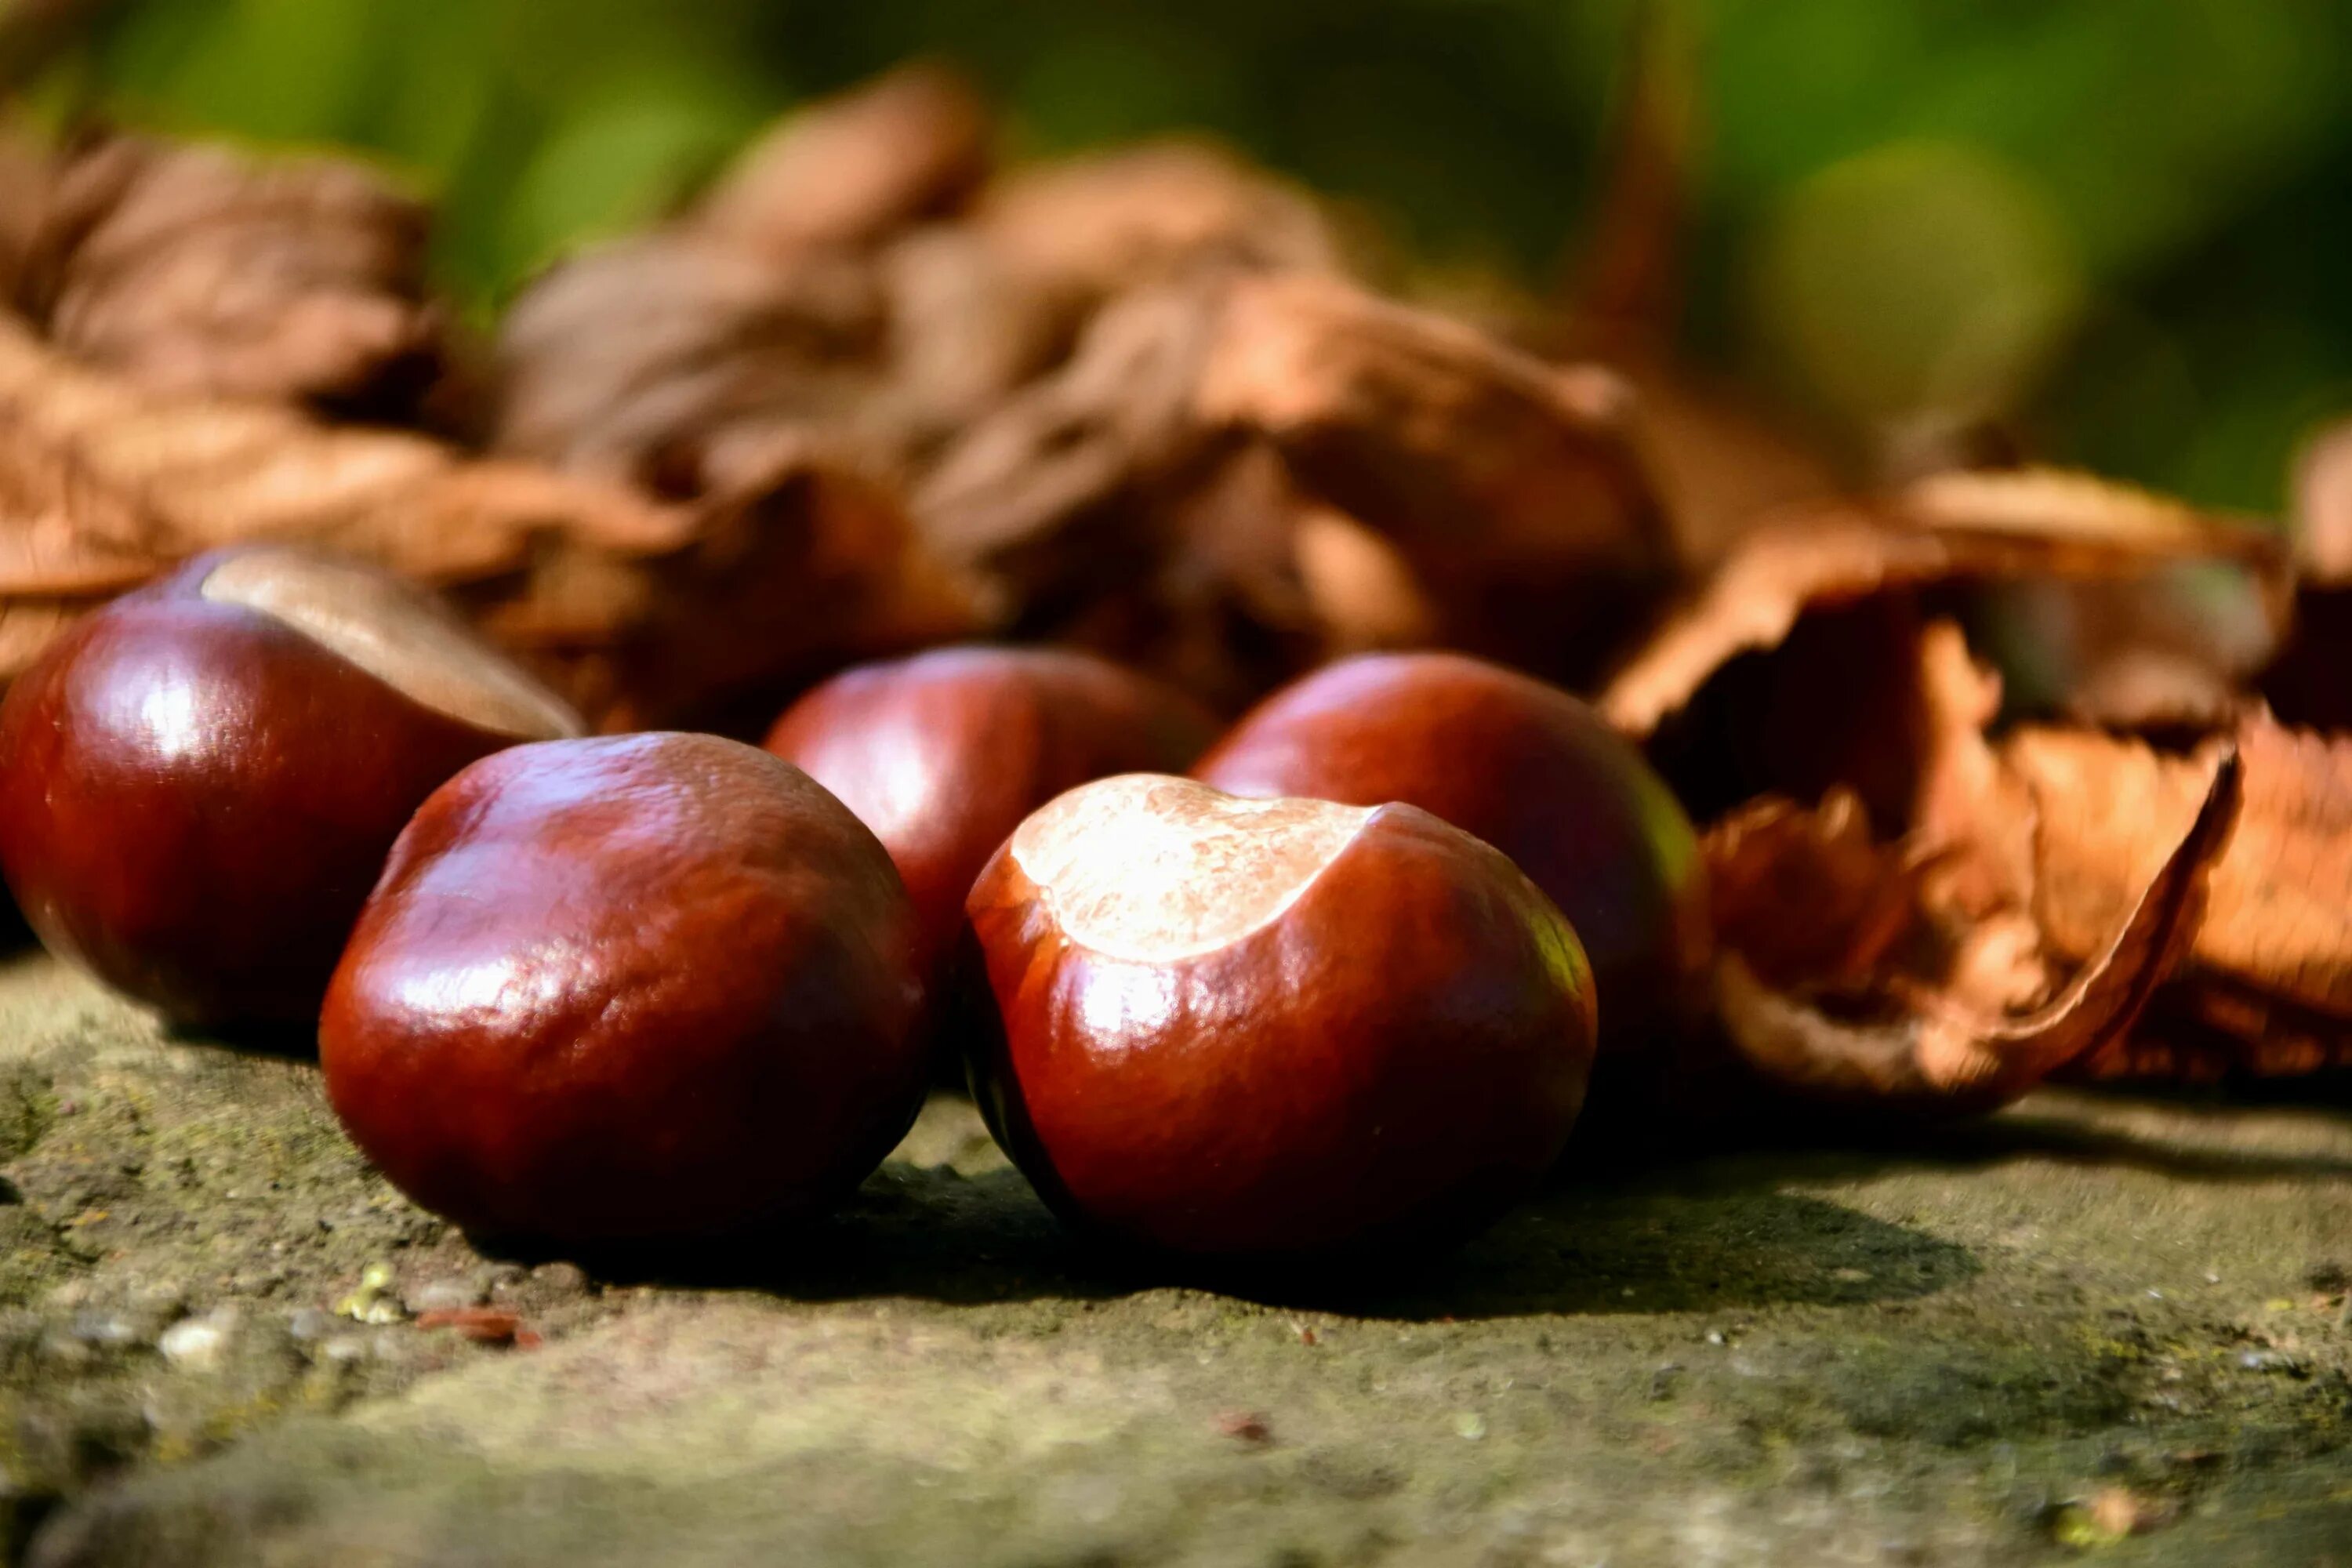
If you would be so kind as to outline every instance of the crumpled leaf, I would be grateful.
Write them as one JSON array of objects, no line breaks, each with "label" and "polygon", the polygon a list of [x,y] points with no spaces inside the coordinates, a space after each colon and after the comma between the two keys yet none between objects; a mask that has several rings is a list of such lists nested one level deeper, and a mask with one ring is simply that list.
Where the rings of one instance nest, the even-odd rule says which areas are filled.
[{"label": "crumpled leaf", "polygon": [[688,507],[518,462],[471,460],[423,436],[322,426],[287,405],[232,403],[155,392],[69,362],[15,324],[0,321],[0,678],[16,674],[71,616],[186,557],[220,545],[270,539],[333,549],[448,589],[489,628],[609,725],[687,717],[748,683],[803,679],[845,659],[968,631],[970,608],[956,584],[919,555],[904,516],[887,497],[804,456],[736,492]]},{"label": "crumpled leaf", "polygon": [[517,300],[502,322],[499,348],[502,391],[496,447],[504,452],[681,497],[699,496],[737,485],[765,462],[764,449],[782,440],[802,445],[823,433],[854,451],[856,419],[876,380],[871,360],[884,331],[883,302],[869,269],[834,252],[813,252],[777,261],[718,245],[690,234],[657,234],[611,245],[555,268]]},{"label": "crumpled leaf", "polygon": [[908,64],[790,116],[744,153],[701,204],[695,222],[711,239],[773,258],[821,247],[869,246],[919,220],[952,212],[969,198],[990,172],[994,125],[989,108],[973,85],[961,72],[936,61]]},{"label": "crumpled leaf", "polygon": [[358,163],[320,157],[258,161],[223,147],[120,136],[97,142],[63,162],[27,249],[16,298],[50,340],[78,358],[160,391],[294,402],[377,417],[404,417],[442,366],[444,318],[424,295],[427,210]]},{"label": "crumpled leaf", "polygon": [[[1747,536],[1696,595],[1673,614],[1605,688],[1599,705],[1622,731],[1650,742],[1653,757],[1702,818],[1763,793],[1808,798],[1838,783],[1858,789],[1884,831],[1904,826],[1916,784],[1921,726],[1907,674],[1927,617],[1984,610],[1984,585],[2026,582],[2142,581],[2183,561],[2223,563],[2266,583],[2284,583],[2284,557],[2275,535],[2102,481],[2032,471],[1934,476],[1873,502],[1849,501],[1802,509]],[[2186,645],[2153,638],[2111,647],[2110,655]]]},{"label": "crumpled leaf", "polygon": [[1315,199],[1209,142],[1171,140],[1039,164],[1013,172],[988,190],[971,216],[973,233],[1013,271],[1082,313],[1115,295],[1181,278],[1206,267],[1257,271],[1339,274],[1343,269],[1342,247]]},{"label": "crumpled leaf", "polygon": [[949,447],[914,496],[927,537],[947,559],[996,576],[1024,605],[1080,592],[1087,584],[1118,580],[1132,573],[1131,550],[1153,551],[1151,530],[1130,514],[1174,486],[1171,476],[1198,458],[1213,439],[1192,414],[1201,365],[1221,321],[1225,279],[1207,276],[1134,292],[1097,317],[1066,368],[1030,387]]},{"label": "crumpled leaf", "polygon": [[2112,578],[2171,561],[2231,560],[2269,574],[2284,572],[2282,546],[2267,530],[2207,515],[2141,490],[2079,474],[2032,469],[1935,475],[1883,499],[1802,508],[1746,539],[1695,597],[1667,621],[1606,688],[1601,705],[1621,729],[1640,738],[1690,703],[1709,679],[1738,655],[1777,647],[1806,613],[1890,589],[1916,589],[1951,580],[2033,576]]},{"label": "crumpled leaf", "polygon": [[[1209,581],[1207,602],[1244,605],[1242,634],[1278,641],[1317,611],[1302,574],[1297,530],[1317,512],[1328,595],[1331,540],[1370,542],[1355,558],[1381,574],[1395,620],[1439,639],[1499,655],[1554,675],[1589,667],[1665,574],[1665,549],[1613,377],[1552,369],[1453,321],[1384,301],[1324,277],[1209,271],[1126,295],[1098,316],[1065,369],[1028,388],[950,445],[916,493],[916,510],[936,549],[999,583],[1017,627],[1055,635],[1065,607],[1139,582]],[[1258,448],[1279,454],[1287,484],[1266,489],[1248,528],[1234,525],[1234,509],[1203,500]],[[1318,635],[1325,653],[1351,635],[1327,626]]]},{"label": "crumpled leaf", "polygon": [[1838,789],[1812,808],[1776,796],[1755,801],[1711,828],[1703,840],[1718,944],[1738,953],[1751,976],[1767,985],[1784,990],[1812,985],[1851,989],[1869,984],[1922,922],[1920,868],[1895,847],[1876,842],[1858,797]]},{"label": "crumpled leaf", "polygon": [[1335,279],[1275,274],[1236,283],[1202,375],[1196,407],[1204,423],[1244,430],[1279,447],[1304,490],[1332,503],[1395,545],[1439,608],[1444,640],[1569,680],[1589,674],[1648,609],[1672,573],[1671,552],[1651,479],[1633,440],[1626,389],[1613,374],[1592,367],[1555,368],[1439,315],[1381,300]]},{"label": "crumpled leaf", "polygon": [[[2245,772],[2245,805],[2211,871],[2207,902],[2188,954],[2192,966],[2286,1004],[2352,1024],[2352,738],[2294,731],[2255,714],[2236,731]],[[2003,757],[2033,794],[2037,811],[2037,912],[2054,947],[2081,953],[2196,805],[2195,764],[2140,743],[2086,732],[2026,730],[2010,738]]]},{"label": "crumpled leaf", "polygon": [[1772,1086],[1807,1100],[1918,1114],[1973,1113],[1993,1109],[2021,1095],[2063,1065],[2098,1052],[2128,1031],[2194,928],[2200,875],[2240,808],[2241,767],[2234,750],[2223,747],[2200,760],[2204,788],[2187,829],[2168,846],[2152,878],[2135,889],[2119,922],[2101,936],[2072,979],[2047,1001],[2023,1013],[1991,1011],[1969,997],[1968,977],[1976,965],[1965,949],[1956,955],[1953,978],[1916,980],[1883,973],[1859,992],[1767,984],[1730,942],[1717,964],[1718,1015],[1728,1046],[1740,1064]]}]

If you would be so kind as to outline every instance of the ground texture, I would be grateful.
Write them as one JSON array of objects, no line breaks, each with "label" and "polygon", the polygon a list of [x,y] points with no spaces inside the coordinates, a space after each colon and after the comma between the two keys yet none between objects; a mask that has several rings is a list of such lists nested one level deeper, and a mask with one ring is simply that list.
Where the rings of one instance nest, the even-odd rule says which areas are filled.
[{"label": "ground texture", "polygon": [[378,1181],[339,1136],[309,1065],[172,1038],[45,959],[0,966],[0,1561],[79,1565],[886,1564],[1654,1565],[1906,1563],[2352,1564],[2352,1095],[2252,1107],[2044,1093],[1994,1121],[1874,1151],[1756,1151],[1561,1186],[1458,1257],[1370,1293],[1255,1300],[1117,1272],[1066,1240],[959,1101],[942,1098],[848,1213],[819,1230],[686,1263],[488,1257]]}]

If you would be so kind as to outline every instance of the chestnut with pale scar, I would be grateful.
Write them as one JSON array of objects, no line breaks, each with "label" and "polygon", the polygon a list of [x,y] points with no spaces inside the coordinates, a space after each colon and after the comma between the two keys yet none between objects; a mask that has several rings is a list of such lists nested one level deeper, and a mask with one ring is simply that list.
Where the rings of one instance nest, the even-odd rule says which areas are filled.
[{"label": "chestnut with pale scar", "polygon": [[465,764],[510,744],[581,733],[580,716],[419,590],[358,563],[299,550],[263,546],[207,555],[74,625],[13,685],[0,711],[0,865],[33,927],[51,949],[180,1023],[308,1022],[394,839],[421,800]]},{"label": "chestnut with pale scar", "polygon": [[1595,1005],[1584,952],[1558,909],[1497,851],[1410,805],[1357,807],[1306,799],[1244,800],[1171,776],[1124,775],[1072,790],[1028,818],[982,872],[968,905],[1003,1029],[974,1054],[973,1084],[992,1128],[1052,1205],[1080,1227],[1133,1245],[1198,1256],[1263,1259],[1359,1248],[1384,1241],[1451,1243],[1528,1191],[1558,1155],[1580,1106],[1592,1059]]}]

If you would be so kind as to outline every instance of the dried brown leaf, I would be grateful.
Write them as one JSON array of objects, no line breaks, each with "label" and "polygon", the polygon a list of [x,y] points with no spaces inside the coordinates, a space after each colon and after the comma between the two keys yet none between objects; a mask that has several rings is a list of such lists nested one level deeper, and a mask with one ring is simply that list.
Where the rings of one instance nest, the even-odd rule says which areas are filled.
[{"label": "dried brown leaf", "polygon": [[1402,554],[1387,540],[1346,513],[1328,504],[1308,503],[1297,517],[1293,537],[1296,571],[1328,652],[1332,655],[1427,646],[1438,640],[1439,614]]},{"label": "dried brown leaf", "polygon": [[1235,284],[1201,381],[1196,409],[1204,424],[1245,431],[1279,447],[1304,489],[1383,535],[1408,561],[1443,614],[1444,639],[1560,677],[1583,676],[1645,612],[1671,569],[1654,491],[1632,435],[1626,390],[1614,375],[1592,368],[1557,370],[1457,321],[1380,299],[1331,278],[1283,275],[1244,279]]},{"label": "dried brown leaf", "polygon": [[960,72],[936,62],[907,65],[788,118],[749,149],[699,205],[692,222],[722,244],[778,257],[816,247],[868,246],[919,220],[950,212],[965,201],[987,175],[992,162],[992,117],[975,87]]},{"label": "dried brown leaf", "polygon": [[1803,508],[1745,538],[1696,596],[1667,620],[1609,685],[1601,704],[1615,724],[1638,738],[1652,734],[1737,656],[1778,647],[1805,616],[1884,592],[1918,589],[1950,582],[2034,577],[2111,579],[2177,561],[2231,561],[2270,577],[2284,573],[2284,552],[2275,534],[2236,520],[2215,517],[2138,489],[2076,474],[2039,470],[1934,475],[1883,499]]},{"label": "dried brown leaf", "polygon": [[1748,535],[1694,597],[1661,627],[1608,684],[1598,703],[1612,723],[1628,735],[1646,739],[1671,715],[1686,707],[1714,675],[1740,654],[1779,647],[1807,612],[1852,603],[1887,589],[1931,580],[1946,572],[1950,555],[1940,541],[1922,532],[1890,529],[1862,510],[1835,508],[1811,510]]},{"label": "dried brown leaf", "polygon": [[1157,529],[1143,512],[1157,499],[1181,491],[1174,477],[1198,461],[1210,438],[1192,412],[1202,361],[1220,321],[1223,285],[1215,278],[1198,278],[1129,295],[1095,320],[1066,368],[1026,389],[947,448],[914,496],[926,536],[946,559],[997,578],[1019,605],[1077,592],[1079,584],[1130,579],[1139,562],[1158,555]]},{"label": "dried brown leaf", "polygon": [[1066,308],[1080,314],[1117,294],[1184,277],[1205,266],[1268,271],[1338,272],[1341,249],[1318,205],[1307,195],[1209,142],[1170,141],[1040,164],[1013,172],[992,186],[972,214],[973,232],[1012,272],[1066,302]]},{"label": "dried brown leaf", "polygon": [[[2257,715],[2237,731],[2245,771],[2245,805],[2212,870],[2206,904],[2189,952],[2192,966],[2285,1004],[2352,1024],[2352,738],[2294,731]],[[2084,950],[2181,823],[2197,808],[2195,765],[2140,743],[2088,733],[2029,729],[2010,739],[2003,758],[2033,793],[2039,819],[2037,913],[2054,947],[2072,954]]]},{"label": "dried brown leaf", "polygon": [[1814,808],[1775,797],[1758,800],[1710,828],[1702,840],[1718,944],[1739,954],[1750,974],[1776,991],[1859,988],[1873,980],[1921,921],[1918,869],[1895,847],[1876,843],[1860,801],[1849,792],[1834,791]]},{"label": "dried brown leaf", "polygon": [[804,455],[731,492],[692,506],[662,504],[615,487],[514,462],[470,460],[420,436],[322,426],[287,405],[225,403],[156,393],[70,363],[19,328],[0,321],[0,676],[18,672],[59,626],[111,591],[210,547],[266,539],[335,549],[449,589],[486,624],[609,725],[685,717],[750,686],[806,678],[845,659],[971,629],[961,587],[921,556],[904,515],[887,496]]},{"label": "dried brown leaf", "polygon": [[117,137],[86,149],[61,167],[30,250],[18,298],[48,336],[74,356],[161,391],[301,402],[377,416],[405,414],[440,366],[442,318],[424,295],[426,209],[357,163],[322,158],[259,162],[222,147]]},{"label": "dried brown leaf", "polygon": [[2173,964],[2190,923],[2200,873],[2238,811],[2241,771],[2235,752],[2225,750],[2204,761],[2204,797],[2191,822],[2113,930],[2063,990],[2045,1004],[2023,1015],[1992,1014],[1947,991],[1908,985],[1888,994],[1859,999],[1874,1010],[1834,1009],[1765,984],[1737,952],[1727,952],[1717,963],[1719,1016],[1738,1059],[1767,1081],[1805,1099],[1918,1113],[1950,1114],[1987,1110],[2011,1100],[2071,1061],[2097,1052],[2126,1031]]},{"label": "dried brown leaf", "polygon": [[856,420],[877,381],[874,362],[884,330],[883,303],[872,272],[848,257],[820,251],[773,261],[677,232],[625,241],[576,258],[547,274],[517,301],[501,325],[499,355],[503,391],[495,447],[504,452],[677,495],[699,496],[740,484],[765,463],[764,449],[780,439],[803,445],[821,434],[854,449]]}]

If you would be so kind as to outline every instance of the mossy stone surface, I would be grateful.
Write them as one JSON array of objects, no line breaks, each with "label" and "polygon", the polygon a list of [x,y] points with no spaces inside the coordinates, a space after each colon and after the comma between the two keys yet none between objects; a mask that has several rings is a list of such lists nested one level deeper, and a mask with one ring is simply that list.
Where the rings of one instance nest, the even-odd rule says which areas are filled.
[{"label": "mossy stone surface", "polygon": [[[277,1564],[1459,1564],[1464,1566],[1887,1563],[2352,1564],[2352,1110],[2342,1093],[2257,1106],[2044,1092],[2000,1118],[1856,1151],[1746,1151],[1630,1174],[1575,1176],[1462,1253],[1376,1283],[1301,1280],[1241,1296],[1107,1263],[1065,1237],[956,1100],[937,1100],[895,1159],[833,1223],[692,1258],[569,1258],[489,1254],[394,1194],[342,1141],[300,1057],[177,1039],[45,959],[26,956],[0,968],[0,1545],[42,1568]],[[469,1342],[431,1314],[475,1302],[513,1313],[536,1348]]]}]

